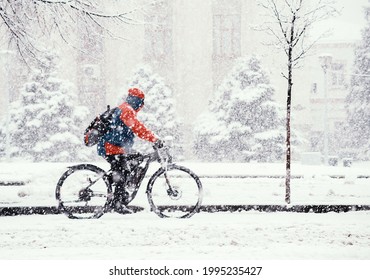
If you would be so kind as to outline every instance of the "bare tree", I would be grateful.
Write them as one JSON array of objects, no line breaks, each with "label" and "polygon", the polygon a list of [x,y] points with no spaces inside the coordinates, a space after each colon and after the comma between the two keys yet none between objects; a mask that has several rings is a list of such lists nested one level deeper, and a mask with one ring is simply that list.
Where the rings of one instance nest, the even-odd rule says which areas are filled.
[{"label": "bare tree", "polygon": [[307,54],[320,37],[312,40],[310,36],[309,32],[314,23],[332,16],[337,12],[333,5],[334,1],[322,0],[311,1],[303,0],[265,0],[260,4],[267,12],[272,21],[265,24],[265,30],[275,38],[277,46],[284,51],[287,59],[287,72],[282,74],[287,81],[287,102],[286,106],[287,110],[286,121],[286,178],[285,182],[286,190],[285,199],[286,203],[290,203],[291,160],[291,106],[293,82],[293,69],[297,67],[299,63]]},{"label": "bare tree", "polygon": [[[126,12],[119,13],[110,11],[115,2],[103,0],[34,0],[30,1],[8,0],[0,0],[0,29],[6,33],[1,37],[9,40],[10,44],[14,44],[18,51],[22,56],[37,58],[37,55],[39,42],[47,42],[52,39],[54,34],[58,35],[67,43],[71,45],[71,37],[76,30],[84,30],[88,32],[94,32],[97,28],[107,34],[113,37],[120,37],[113,33],[110,28],[114,24],[133,24],[135,21],[133,17],[134,12],[143,7],[126,7]],[[154,2],[148,0],[147,3]]]}]

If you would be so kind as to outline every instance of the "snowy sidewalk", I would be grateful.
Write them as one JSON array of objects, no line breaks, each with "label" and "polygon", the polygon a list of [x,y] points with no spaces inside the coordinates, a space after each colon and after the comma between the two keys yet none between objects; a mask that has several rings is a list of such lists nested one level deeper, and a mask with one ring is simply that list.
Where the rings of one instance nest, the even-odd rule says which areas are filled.
[{"label": "snowy sidewalk", "polygon": [[[203,205],[284,205],[285,188],[284,183],[285,167],[284,163],[265,164],[261,163],[210,163],[184,162],[179,164],[188,167],[201,177],[204,190]],[[340,204],[351,205],[370,205],[370,179],[365,179],[370,177],[370,162],[355,164],[351,167],[307,166],[296,163],[292,163],[292,205],[336,205]],[[19,206],[56,206],[55,193],[55,187],[60,177],[67,168],[76,163],[26,163],[12,162],[10,163],[0,163],[0,180],[25,182],[25,184],[0,186],[0,207]],[[145,194],[147,179],[145,179],[136,199],[133,201],[133,205],[148,207],[148,203]],[[155,164],[148,170],[148,177],[160,166]],[[109,169],[109,164],[100,161],[97,165],[104,169]]]},{"label": "snowy sidewalk", "polygon": [[[193,162],[179,162],[179,164],[192,169],[199,177],[208,178],[281,178],[285,178],[285,163],[215,163]],[[40,176],[48,176],[53,175],[54,178],[60,176],[67,167],[78,163],[41,163],[19,162],[10,162],[8,163],[0,162],[0,185],[12,185],[10,184],[19,185],[26,184]],[[353,167],[313,165],[303,165],[298,162],[292,162],[291,169],[292,178],[308,178],[324,176],[328,176],[334,178],[344,178],[348,177],[357,178],[370,178],[370,162],[354,163]],[[106,169],[110,168],[106,162],[101,161],[92,163]],[[147,176],[153,173],[158,166],[152,165],[147,174]]]},{"label": "snowy sidewalk", "polygon": [[[183,164],[188,166],[201,177],[228,178],[244,178],[242,177],[259,178],[263,177],[270,178],[285,178],[285,162],[279,163],[205,163],[187,162]],[[291,165],[291,170],[292,178],[314,178],[327,176],[334,178],[344,178],[348,177],[357,178],[370,178],[370,162],[356,163],[351,167],[314,165],[303,165],[298,162],[293,162]]]}]

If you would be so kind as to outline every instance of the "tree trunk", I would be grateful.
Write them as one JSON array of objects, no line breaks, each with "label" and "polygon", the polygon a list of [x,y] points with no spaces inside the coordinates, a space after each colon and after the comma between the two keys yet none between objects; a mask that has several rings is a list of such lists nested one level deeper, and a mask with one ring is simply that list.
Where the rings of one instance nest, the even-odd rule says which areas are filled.
[{"label": "tree trunk", "polygon": [[287,134],[286,139],[286,181],[285,183],[286,187],[285,202],[290,205],[291,199],[291,191],[290,187],[291,179],[291,101],[292,87],[293,83],[292,80],[293,58],[293,53],[294,31],[296,17],[294,13],[291,24],[290,37],[288,53],[288,79],[287,102],[287,109],[286,130]]},{"label": "tree trunk", "polygon": [[290,123],[291,119],[290,114],[291,116],[291,100],[292,84],[292,80],[291,69],[289,69],[288,85],[287,98],[287,107],[286,128],[286,133],[287,131],[286,140],[286,179],[285,183],[286,189],[285,200],[287,204],[290,204],[290,192],[291,170],[291,145],[290,141],[291,131]]}]

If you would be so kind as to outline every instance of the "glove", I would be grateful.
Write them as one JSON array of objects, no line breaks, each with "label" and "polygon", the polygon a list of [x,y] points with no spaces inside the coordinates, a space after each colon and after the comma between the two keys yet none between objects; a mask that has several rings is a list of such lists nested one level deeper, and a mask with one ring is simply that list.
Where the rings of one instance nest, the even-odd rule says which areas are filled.
[{"label": "glove", "polygon": [[163,148],[164,144],[164,141],[163,141],[159,139],[157,139],[154,144],[154,148],[156,149],[160,149]]}]

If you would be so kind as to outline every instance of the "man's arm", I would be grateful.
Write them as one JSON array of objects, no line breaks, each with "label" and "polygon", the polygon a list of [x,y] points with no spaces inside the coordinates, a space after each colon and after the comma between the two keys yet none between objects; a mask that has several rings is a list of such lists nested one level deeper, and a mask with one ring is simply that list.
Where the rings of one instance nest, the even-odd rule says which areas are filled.
[{"label": "man's arm", "polygon": [[124,110],[121,114],[120,118],[138,137],[142,139],[153,143],[157,141],[158,140],[154,133],[152,132],[147,128],[146,128],[144,124],[139,121],[136,117],[136,113],[132,110]]}]

